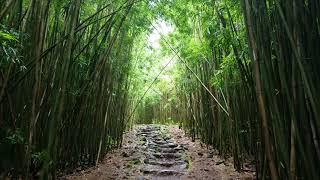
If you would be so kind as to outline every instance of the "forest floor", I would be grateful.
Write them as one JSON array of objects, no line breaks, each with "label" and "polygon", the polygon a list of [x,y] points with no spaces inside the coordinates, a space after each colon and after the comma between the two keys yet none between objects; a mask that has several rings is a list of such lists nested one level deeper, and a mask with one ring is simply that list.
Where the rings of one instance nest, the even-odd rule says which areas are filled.
[{"label": "forest floor", "polygon": [[192,142],[178,126],[150,125],[138,125],[124,135],[123,147],[115,150],[107,154],[103,161],[95,167],[73,173],[62,178],[63,179],[81,179],[85,180],[108,179],[220,179],[255,179],[255,174],[253,170],[253,165],[249,163],[245,163],[243,172],[237,172],[233,167],[231,158],[226,159],[219,156],[217,151],[211,147],[206,147],[199,141]]}]

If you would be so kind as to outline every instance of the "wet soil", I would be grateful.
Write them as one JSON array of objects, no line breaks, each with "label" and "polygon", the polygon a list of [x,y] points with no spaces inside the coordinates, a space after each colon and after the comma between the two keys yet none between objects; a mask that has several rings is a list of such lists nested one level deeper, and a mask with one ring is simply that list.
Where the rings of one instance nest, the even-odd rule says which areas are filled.
[{"label": "wet soil", "polygon": [[253,166],[249,163],[245,163],[244,168],[244,172],[237,172],[233,167],[232,162],[232,158],[227,159],[219,157],[217,151],[210,147],[206,147],[199,141],[192,142],[177,126],[151,125],[140,125],[135,127],[124,135],[123,147],[107,154],[103,161],[95,167],[83,170],[79,170],[70,175],[61,177],[61,179],[81,179],[85,180],[108,179],[255,179],[255,174],[253,170]]}]

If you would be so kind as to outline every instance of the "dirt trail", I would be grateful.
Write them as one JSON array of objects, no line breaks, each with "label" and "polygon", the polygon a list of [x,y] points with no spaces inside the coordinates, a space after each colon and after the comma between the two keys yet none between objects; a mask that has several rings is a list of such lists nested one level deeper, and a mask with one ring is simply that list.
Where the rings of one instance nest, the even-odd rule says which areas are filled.
[{"label": "dirt trail", "polygon": [[254,179],[253,165],[245,164],[245,168],[246,172],[240,173],[235,171],[233,167],[231,158],[226,160],[219,157],[214,149],[210,147],[209,148],[203,147],[199,141],[193,142],[176,126],[152,125],[139,125],[129,132],[125,134],[123,148],[115,150],[109,153],[99,165],[85,170],[79,170],[73,174],[64,177],[61,179],[81,179],[85,180],[108,179]]}]

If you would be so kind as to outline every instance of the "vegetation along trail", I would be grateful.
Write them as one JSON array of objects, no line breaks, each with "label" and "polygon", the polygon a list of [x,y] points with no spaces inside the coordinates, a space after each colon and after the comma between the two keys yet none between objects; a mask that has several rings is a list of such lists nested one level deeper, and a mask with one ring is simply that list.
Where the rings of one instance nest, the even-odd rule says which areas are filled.
[{"label": "vegetation along trail", "polygon": [[236,179],[309,180],[320,179],[320,31],[320,0],[78,0],[0,0],[0,179],[182,179]]},{"label": "vegetation along trail", "polygon": [[206,148],[200,141],[192,142],[191,138],[187,138],[183,132],[178,126],[152,125],[138,125],[132,130],[125,134],[123,147],[108,154],[102,162],[96,167],[88,169],[79,169],[71,175],[61,177],[61,179],[254,179],[254,165],[249,163],[245,164],[245,172],[239,173],[233,167],[231,158],[224,159],[219,156],[217,151],[211,146]]}]

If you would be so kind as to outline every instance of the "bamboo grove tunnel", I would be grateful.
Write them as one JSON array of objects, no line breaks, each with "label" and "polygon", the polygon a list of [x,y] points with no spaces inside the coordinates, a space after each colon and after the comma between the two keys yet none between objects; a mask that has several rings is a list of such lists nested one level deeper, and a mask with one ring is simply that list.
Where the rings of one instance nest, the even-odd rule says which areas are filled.
[{"label": "bamboo grove tunnel", "polygon": [[[150,151],[155,156],[174,156],[170,162],[161,162],[148,159],[145,164],[167,166],[173,163],[180,173],[188,172],[191,162],[180,159],[190,150],[164,134],[173,133],[162,125],[179,127],[191,140],[213,148],[222,159],[232,158],[232,166],[238,173],[245,172],[247,162],[253,163],[254,179],[320,179],[320,153],[319,140],[320,132],[320,60],[320,1],[313,0],[127,0],[0,0],[0,179],[58,179],[80,168],[87,169],[97,166],[112,152],[122,147],[125,135],[134,130],[136,134],[134,143],[147,147],[136,151]],[[175,175],[175,171],[163,169],[156,172],[160,177],[162,172]],[[140,171],[153,174],[153,170],[147,168]]]}]

